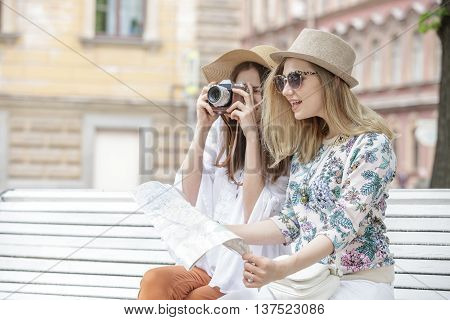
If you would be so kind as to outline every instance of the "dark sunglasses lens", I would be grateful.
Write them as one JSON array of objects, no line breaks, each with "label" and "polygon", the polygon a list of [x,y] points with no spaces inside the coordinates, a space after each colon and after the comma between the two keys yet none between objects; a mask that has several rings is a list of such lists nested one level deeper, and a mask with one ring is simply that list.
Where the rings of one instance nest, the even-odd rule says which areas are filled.
[{"label": "dark sunglasses lens", "polygon": [[302,82],[302,76],[299,74],[294,72],[289,74],[287,79],[288,79],[289,86],[293,89],[295,89],[299,88]]},{"label": "dark sunglasses lens", "polygon": [[283,91],[285,84],[284,77],[280,75],[276,75],[274,79],[275,85],[278,91],[281,92]]}]

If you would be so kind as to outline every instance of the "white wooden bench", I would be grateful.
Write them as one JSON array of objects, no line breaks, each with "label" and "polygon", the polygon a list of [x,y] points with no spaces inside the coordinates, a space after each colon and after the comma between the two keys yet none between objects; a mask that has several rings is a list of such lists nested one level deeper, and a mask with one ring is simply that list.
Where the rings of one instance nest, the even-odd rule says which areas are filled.
[{"label": "white wooden bench", "polygon": [[450,299],[450,189],[442,190],[433,189],[419,190],[404,190],[391,190],[386,215],[386,223],[391,244],[390,248],[394,254],[396,262],[396,269],[395,292],[396,299]]},{"label": "white wooden bench", "polygon": [[137,207],[129,193],[67,190],[14,190],[5,192],[1,197],[0,206],[0,298],[15,299],[55,298],[61,297],[136,299],[140,280],[144,272],[150,268],[173,263],[163,244],[142,212],[135,212]]},{"label": "white wooden bench", "polygon": [[[9,190],[0,195],[0,299],[99,298],[134,299],[137,295],[141,276],[150,268],[174,263],[158,236],[141,212],[136,212],[137,208],[129,193],[74,190]],[[386,220],[392,249],[396,258],[396,272],[395,293],[397,299],[450,299],[450,190],[391,190]]]}]

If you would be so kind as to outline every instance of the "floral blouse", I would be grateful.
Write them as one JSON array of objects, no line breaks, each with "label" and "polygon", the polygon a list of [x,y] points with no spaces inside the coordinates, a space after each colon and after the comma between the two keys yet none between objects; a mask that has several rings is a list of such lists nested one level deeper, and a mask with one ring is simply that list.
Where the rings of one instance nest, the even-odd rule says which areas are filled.
[{"label": "floral blouse", "polygon": [[339,253],[341,269],[344,274],[386,266],[393,265],[394,261],[389,250],[389,240],[385,234],[386,227],[383,221],[386,208],[388,186],[395,176],[396,160],[390,141],[385,135],[376,133],[368,133],[357,136],[340,136],[336,139],[325,140],[313,160],[305,164],[300,163],[295,155],[292,160],[291,172],[285,205],[279,215],[271,218],[279,227],[285,238],[286,244],[295,243],[296,252],[319,235],[325,235],[333,242],[335,250],[332,255],[322,260],[321,263],[330,263],[336,259],[336,253]]}]

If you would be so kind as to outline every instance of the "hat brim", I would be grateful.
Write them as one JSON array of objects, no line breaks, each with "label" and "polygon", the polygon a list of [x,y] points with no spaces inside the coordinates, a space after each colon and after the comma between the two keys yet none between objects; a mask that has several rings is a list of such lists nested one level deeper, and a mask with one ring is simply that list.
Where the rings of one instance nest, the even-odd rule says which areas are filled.
[{"label": "hat brim", "polygon": [[264,66],[270,69],[271,67],[263,58],[256,53],[252,51],[243,49],[237,49],[228,52],[224,54],[218,58],[214,61],[206,65],[201,68],[204,75],[208,82],[218,82],[222,80],[229,79],[235,67],[244,62],[254,62]]},{"label": "hat brim", "polygon": [[357,86],[359,82],[354,78],[347,72],[343,70],[341,70],[335,66],[321,59],[319,59],[313,56],[294,52],[286,51],[282,51],[273,53],[269,56],[279,64],[285,58],[295,58],[304,60],[317,65],[325,69],[338,76],[348,84],[350,88]]}]

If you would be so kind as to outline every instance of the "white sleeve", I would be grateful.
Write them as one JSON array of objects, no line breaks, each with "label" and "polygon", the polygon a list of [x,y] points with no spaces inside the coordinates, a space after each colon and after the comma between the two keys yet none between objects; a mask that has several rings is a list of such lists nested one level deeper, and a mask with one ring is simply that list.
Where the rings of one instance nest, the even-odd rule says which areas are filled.
[{"label": "white sleeve", "polygon": [[281,210],[282,206],[285,202],[287,185],[289,180],[288,176],[280,176],[275,183],[266,182],[266,184],[261,192],[259,197],[255,204],[249,219],[248,223],[252,223],[267,219],[272,216],[278,214]]},{"label": "white sleeve", "polygon": [[[209,132],[205,143],[205,147],[203,155],[203,171],[197,199],[196,208],[200,210],[203,214],[211,215],[214,209],[213,192],[213,186],[216,168],[215,163],[220,150],[221,143],[220,128],[223,120],[219,117],[212,126]],[[182,173],[180,168],[176,174],[174,182],[174,186],[182,192]]]},{"label": "white sleeve", "polygon": [[[275,183],[271,183],[267,182],[254,206],[253,210],[249,219],[248,223],[253,223],[267,219],[278,214],[281,210],[286,198],[286,191],[289,179],[289,176],[282,176],[277,179]],[[260,255],[272,258],[282,255],[291,253],[290,246],[278,245],[267,245],[263,246],[251,246],[251,249],[254,254]]]}]

